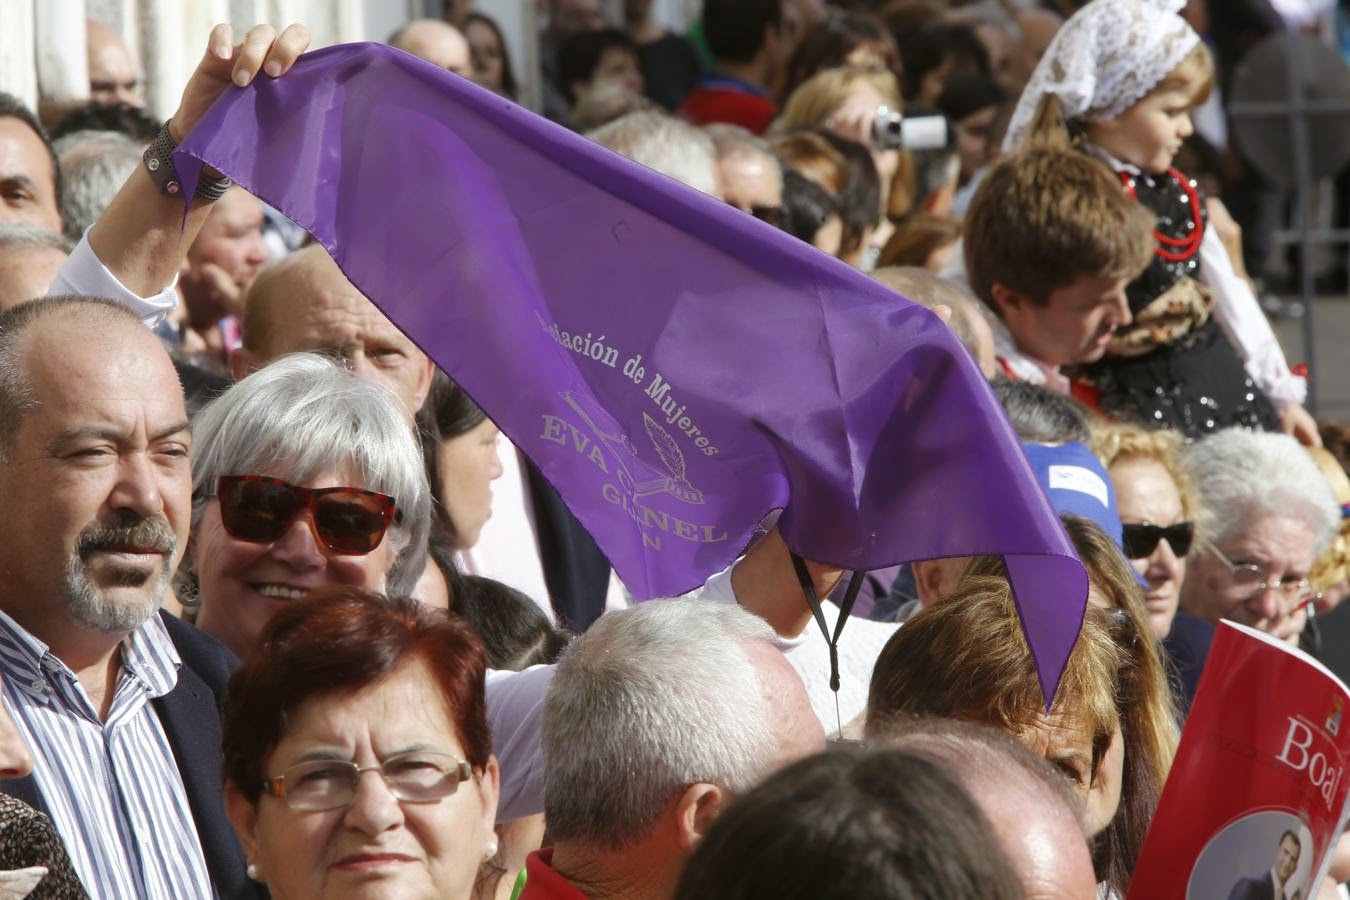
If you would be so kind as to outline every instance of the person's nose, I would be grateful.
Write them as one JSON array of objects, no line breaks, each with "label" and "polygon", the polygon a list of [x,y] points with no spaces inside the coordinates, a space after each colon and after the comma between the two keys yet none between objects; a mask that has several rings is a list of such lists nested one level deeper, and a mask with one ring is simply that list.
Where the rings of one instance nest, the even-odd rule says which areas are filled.
[{"label": "person's nose", "polygon": [[250,237],[246,258],[249,263],[258,268],[268,260],[268,253],[266,243],[260,231]]},{"label": "person's nose", "polygon": [[290,524],[280,538],[274,542],[269,551],[271,556],[298,571],[310,570],[323,567],[327,560],[317,536],[308,511],[302,511]]},{"label": "person's nose", "polygon": [[24,777],[31,773],[34,762],[31,752],[19,731],[7,708],[0,704],[0,778],[12,779]]},{"label": "person's nose", "polygon": [[360,772],[352,801],[343,820],[347,826],[371,836],[375,836],[401,823],[404,818],[401,803],[392,793],[378,768]]},{"label": "person's nose", "polygon": [[1111,308],[1114,324],[1118,327],[1128,326],[1132,321],[1132,313],[1129,306],[1128,297],[1123,289],[1112,298]]},{"label": "person's nose", "polygon": [[109,504],[114,510],[132,512],[138,520],[162,514],[164,507],[159,474],[146,453],[128,453],[118,459],[116,481],[109,496]]},{"label": "person's nose", "polygon": [[1194,133],[1194,125],[1190,114],[1188,112],[1182,116],[1178,126],[1178,136],[1183,139],[1187,138]]},{"label": "person's nose", "polygon": [[1170,580],[1176,580],[1179,574],[1178,558],[1166,538],[1162,538],[1149,558],[1149,565],[1145,575],[1146,579],[1152,583],[1164,583]]},{"label": "person's nose", "polygon": [[1271,585],[1262,588],[1248,600],[1248,606],[1253,612],[1257,613],[1260,620],[1272,621],[1280,617],[1283,612],[1281,595],[1277,585]]}]

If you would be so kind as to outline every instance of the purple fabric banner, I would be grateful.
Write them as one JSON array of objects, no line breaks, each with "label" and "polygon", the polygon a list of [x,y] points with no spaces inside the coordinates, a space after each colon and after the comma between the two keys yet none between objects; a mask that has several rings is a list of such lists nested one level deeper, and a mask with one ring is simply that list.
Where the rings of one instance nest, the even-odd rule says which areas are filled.
[{"label": "purple fabric banner", "polygon": [[189,197],[203,160],[296,221],[328,249],[354,284],[430,355],[542,469],[639,599],[670,595],[693,588],[737,557],[766,513],[782,507],[780,529],[788,545],[803,557],[856,570],[953,555],[1003,554],[1046,695],[1051,698],[1082,623],[1087,578],[987,384],[963,348],[936,317],[841,263],[737,210],[652,172],[428,63],[379,44],[334,46],[305,55],[287,76],[228,91],[174,157]]}]

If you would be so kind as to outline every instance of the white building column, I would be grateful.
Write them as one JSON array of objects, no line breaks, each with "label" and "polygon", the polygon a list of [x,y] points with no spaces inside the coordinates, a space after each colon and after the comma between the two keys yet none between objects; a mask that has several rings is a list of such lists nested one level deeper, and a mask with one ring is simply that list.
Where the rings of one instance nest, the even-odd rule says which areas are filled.
[{"label": "white building column", "polygon": [[84,0],[41,0],[35,4],[35,18],[33,31],[38,92],[43,103],[59,106],[87,99],[89,87],[86,48],[86,17]]},{"label": "white building column", "polygon": [[4,14],[4,27],[0,28],[0,90],[15,96],[31,109],[36,109],[37,93],[35,23],[34,10],[36,0],[0,0],[0,7]]}]

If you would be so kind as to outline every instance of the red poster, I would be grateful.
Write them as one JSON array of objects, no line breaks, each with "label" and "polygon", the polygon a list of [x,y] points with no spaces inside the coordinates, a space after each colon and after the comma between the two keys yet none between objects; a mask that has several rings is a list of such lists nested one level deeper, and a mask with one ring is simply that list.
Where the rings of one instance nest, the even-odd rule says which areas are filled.
[{"label": "red poster", "polygon": [[1346,759],[1350,752],[1350,726],[1343,721],[1350,690],[1318,661],[1261,632],[1225,621],[1220,623],[1175,760],[1131,883],[1129,900],[1306,900],[1315,895],[1328,859],[1328,851],[1344,823],[1347,804]]}]

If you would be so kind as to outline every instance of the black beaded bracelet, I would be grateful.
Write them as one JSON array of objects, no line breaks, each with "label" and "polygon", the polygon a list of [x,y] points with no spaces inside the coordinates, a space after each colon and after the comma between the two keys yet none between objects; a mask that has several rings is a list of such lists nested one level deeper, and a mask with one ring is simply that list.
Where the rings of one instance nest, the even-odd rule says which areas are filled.
[{"label": "black beaded bracelet", "polygon": [[[182,186],[172,160],[172,155],[177,146],[166,122],[143,154],[143,162],[148,173],[160,192],[167,196],[177,197],[181,194]],[[211,203],[220,198],[234,184],[229,178],[213,179],[202,177],[199,181],[194,195],[196,199]]]}]

